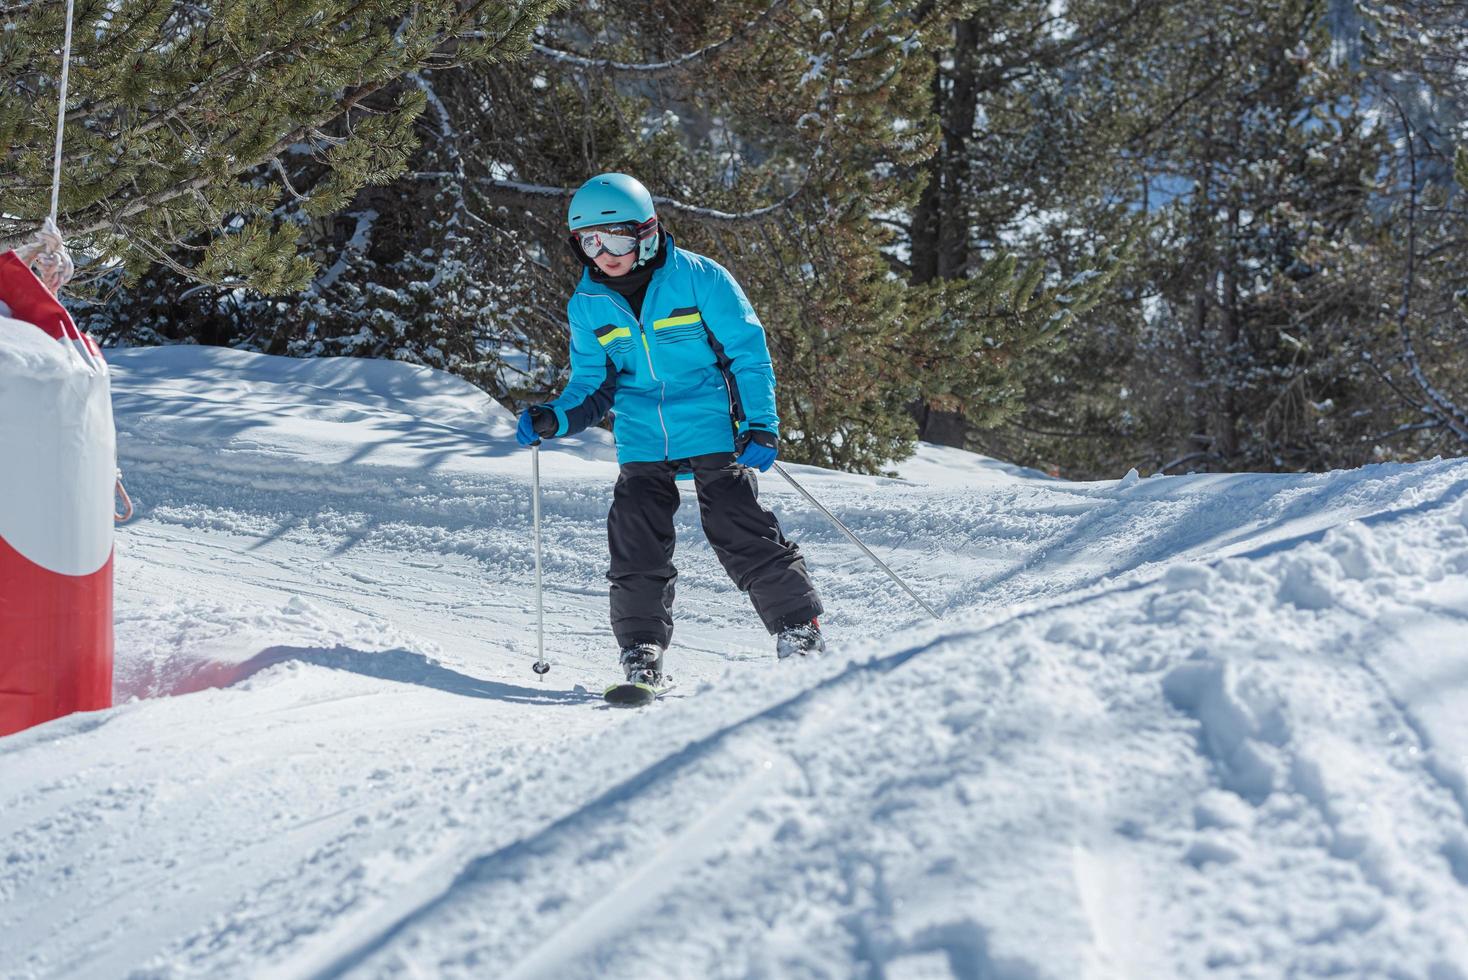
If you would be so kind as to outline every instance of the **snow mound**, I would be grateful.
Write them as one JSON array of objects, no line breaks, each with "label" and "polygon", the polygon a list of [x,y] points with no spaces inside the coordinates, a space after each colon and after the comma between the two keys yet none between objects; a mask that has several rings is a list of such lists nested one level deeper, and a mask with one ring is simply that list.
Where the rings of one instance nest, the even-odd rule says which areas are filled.
[{"label": "snow mound", "polygon": [[502,424],[512,419],[511,414],[477,387],[451,374],[416,365],[392,361],[339,357],[300,360],[266,356],[227,348],[181,345],[169,347],[109,350],[109,361],[130,373],[133,390],[158,389],[219,401],[235,400],[254,409],[266,404],[297,411],[311,407],[350,421],[351,408],[408,414],[426,421],[482,427],[488,420]]},{"label": "snow mound", "polygon": [[902,480],[933,485],[977,488],[1019,484],[1052,479],[1038,470],[1017,466],[995,459],[953,448],[929,443],[919,443],[915,455],[897,465],[896,474]]}]

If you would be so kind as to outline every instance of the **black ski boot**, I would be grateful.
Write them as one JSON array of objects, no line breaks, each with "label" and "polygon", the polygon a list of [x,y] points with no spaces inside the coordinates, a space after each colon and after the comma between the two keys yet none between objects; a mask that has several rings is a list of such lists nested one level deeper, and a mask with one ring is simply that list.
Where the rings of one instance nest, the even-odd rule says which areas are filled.
[{"label": "black ski boot", "polygon": [[795,655],[808,656],[820,654],[826,649],[819,627],[818,619],[783,627],[777,635],[776,653],[779,659],[783,660]]},{"label": "black ski boot", "polygon": [[654,643],[638,643],[622,649],[619,659],[628,684],[644,684],[654,688],[661,687],[663,682],[662,664],[663,648]]}]

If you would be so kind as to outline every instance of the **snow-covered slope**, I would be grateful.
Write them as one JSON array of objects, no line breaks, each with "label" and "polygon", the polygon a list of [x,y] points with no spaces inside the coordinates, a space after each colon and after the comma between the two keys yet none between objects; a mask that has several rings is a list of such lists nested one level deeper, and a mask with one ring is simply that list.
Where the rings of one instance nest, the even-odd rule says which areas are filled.
[{"label": "snow-covered slope", "polygon": [[536,680],[527,454],[513,445],[511,417],[474,389],[441,374],[385,362],[277,360],[220,349],[112,351],[122,461],[141,513],[118,540],[118,707],[0,739],[0,977],[915,977],[1468,976],[1468,461],[1439,461],[1312,476],[1204,476],[1073,484],[930,446],[891,480],[791,469],[946,615],[931,624],[801,498],[769,476],[763,494],[807,552],[829,606],[827,658],[783,665],[702,538],[692,500],[681,509],[675,695],[640,711],[606,709],[592,693],[616,675],[606,620],[604,514],[615,469],[605,432],[560,442],[544,452],[549,677]]}]

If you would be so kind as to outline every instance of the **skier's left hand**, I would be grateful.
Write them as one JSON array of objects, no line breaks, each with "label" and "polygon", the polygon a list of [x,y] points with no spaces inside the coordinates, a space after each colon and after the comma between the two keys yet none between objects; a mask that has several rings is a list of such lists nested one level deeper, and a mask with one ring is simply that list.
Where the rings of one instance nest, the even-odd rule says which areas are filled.
[{"label": "skier's left hand", "polygon": [[758,428],[749,428],[737,436],[735,446],[736,462],[763,472],[769,469],[778,456],[778,438],[773,432]]}]

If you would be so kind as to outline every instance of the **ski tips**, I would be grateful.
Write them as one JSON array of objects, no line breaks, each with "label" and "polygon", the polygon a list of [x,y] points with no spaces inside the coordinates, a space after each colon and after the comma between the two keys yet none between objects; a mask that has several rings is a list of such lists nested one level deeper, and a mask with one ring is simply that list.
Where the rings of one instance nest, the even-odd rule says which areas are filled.
[{"label": "ski tips", "polygon": [[628,683],[624,682],[611,685],[603,693],[604,700],[609,704],[633,706],[647,703],[656,699],[669,688],[659,688],[643,683]]}]

